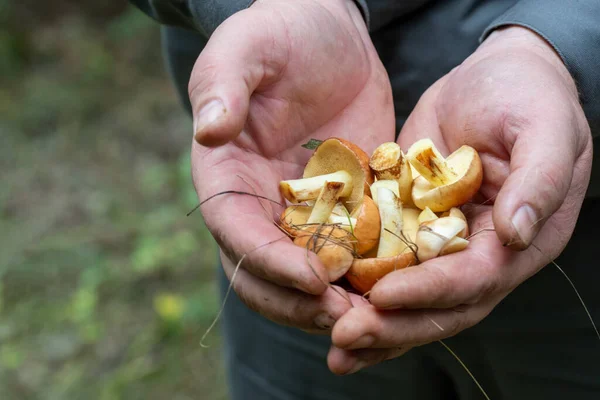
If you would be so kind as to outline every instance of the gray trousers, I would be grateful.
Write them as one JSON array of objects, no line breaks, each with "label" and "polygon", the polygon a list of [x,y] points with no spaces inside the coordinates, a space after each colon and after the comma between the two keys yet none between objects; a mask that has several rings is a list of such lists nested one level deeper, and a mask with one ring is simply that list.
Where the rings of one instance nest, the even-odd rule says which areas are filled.
[{"label": "gray trousers", "polygon": [[[411,350],[403,356],[348,376],[334,376],[326,367],[326,357],[330,344],[329,336],[313,336],[292,328],[278,326],[250,310],[231,291],[223,315],[222,326],[225,337],[225,352],[232,400],[335,400],[400,399],[404,400],[455,399],[466,400],[485,399],[472,380],[448,351],[437,342]],[[568,282],[554,266],[549,265],[514,291],[483,322],[444,342],[456,352],[477,378],[492,399],[559,399],[600,400],[600,343],[580,303]],[[600,234],[597,227],[600,217],[600,200],[586,200],[574,236],[557,262],[567,272],[578,288],[595,320],[600,323]],[[229,284],[224,275],[220,273],[222,294]]]}]

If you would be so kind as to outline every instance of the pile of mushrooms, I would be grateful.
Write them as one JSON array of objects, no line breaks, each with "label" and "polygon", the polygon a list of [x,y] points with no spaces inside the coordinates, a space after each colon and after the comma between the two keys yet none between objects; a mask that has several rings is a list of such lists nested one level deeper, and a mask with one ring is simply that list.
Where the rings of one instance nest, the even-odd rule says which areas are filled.
[{"label": "pile of mushrooms", "polygon": [[468,245],[469,230],[466,218],[459,208],[471,199],[480,188],[483,174],[481,160],[474,148],[464,145],[444,159],[430,139],[419,140],[404,154],[399,145],[393,142],[380,144],[370,157],[356,145],[340,138],[330,138],[320,143],[307,163],[301,179],[280,181],[279,188],[283,197],[291,203],[281,215],[280,223],[296,244],[316,253],[328,272],[329,281],[333,282],[343,277],[360,293],[367,293],[380,278],[397,269],[406,268],[431,259],[464,250]]}]

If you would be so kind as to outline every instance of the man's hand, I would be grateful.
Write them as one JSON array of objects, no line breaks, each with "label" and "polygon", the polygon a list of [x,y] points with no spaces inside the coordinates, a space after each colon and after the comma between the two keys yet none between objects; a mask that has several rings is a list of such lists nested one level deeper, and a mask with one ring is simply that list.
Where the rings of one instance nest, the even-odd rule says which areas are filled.
[{"label": "man's hand", "polygon": [[[312,138],[323,139],[333,136],[346,138],[370,152],[380,143],[393,140],[395,131],[393,105],[389,80],[374,48],[359,10],[352,0],[299,0],[293,1],[263,0],[231,17],[218,28],[197,60],[189,85],[189,94],[193,106],[195,140],[191,154],[194,181],[200,201],[221,192],[233,190],[254,193],[283,203],[278,190],[279,180],[300,178],[304,167],[312,152],[300,146]],[[283,209],[267,201],[239,194],[230,194],[209,200],[201,208],[206,224],[221,248],[223,265],[230,280],[239,259],[246,255],[234,281],[233,288],[245,304],[273,321],[311,331],[329,332],[334,323],[351,305],[342,289],[335,291],[329,288],[325,269],[314,254],[293,244],[274,224]],[[352,301],[365,303],[357,296]]]},{"label": "man's hand", "polygon": [[393,272],[377,283],[370,294],[371,306],[351,309],[335,325],[332,334],[334,345],[328,359],[330,369],[338,374],[350,373],[390,358],[399,356],[414,347],[452,336],[476,324],[489,314],[498,303],[516,287],[537,272],[562,252],[573,232],[589,181],[592,158],[592,144],[589,126],[579,103],[575,84],[557,54],[542,38],[525,28],[511,27],[493,33],[470,58],[436,83],[423,95],[402,131],[399,140],[404,149],[421,137],[430,137],[442,152],[448,154],[464,144],[474,147],[481,156],[484,168],[484,179],[479,198],[480,205],[470,207],[466,213],[472,233],[488,227],[496,229],[475,235],[465,251],[425,262],[417,266]]}]

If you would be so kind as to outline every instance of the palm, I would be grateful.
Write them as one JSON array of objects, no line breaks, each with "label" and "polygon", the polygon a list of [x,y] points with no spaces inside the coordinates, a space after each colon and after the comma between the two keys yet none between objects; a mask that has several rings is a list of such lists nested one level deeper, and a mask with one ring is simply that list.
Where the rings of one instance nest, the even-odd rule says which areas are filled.
[{"label": "palm", "polygon": [[[300,2],[274,2],[260,3],[226,21],[217,31],[200,57],[192,76],[190,87],[194,88],[194,80],[211,74],[202,59],[220,51],[229,37],[256,37],[249,43],[255,48],[243,50],[261,63],[247,74],[249,80],[255,79],[248,89],[250,96],[242,130],[231,135],[233,139],[218,147],[205,147],[194,143],[192,161],[195,184],[201,201],[219,192],[233,190],[254,193],[279,202],[283,200],[278,191],[279,180],[299,178],[312,152],[300,146],[310,139],[323,139],[333,136],[349,139],[369,153],[380,143],[393,140],[395,134],[394,113],[389,80],[372,44],[357,9],[348,9],[345,1],[331,0],[332,5],[343,9],[332,13],[322,12],[322,2],[309,0]],[[252,249],[282,236],[271,223],[283,209],[272,202],[260,201],[250,196],[230,195],[204,204],[202,210],[207,225],[229,258],[235,261]],[[256,26],[270,26],[269,31],[256,33]],[[230,60],[239,63],[245,60]]]}]

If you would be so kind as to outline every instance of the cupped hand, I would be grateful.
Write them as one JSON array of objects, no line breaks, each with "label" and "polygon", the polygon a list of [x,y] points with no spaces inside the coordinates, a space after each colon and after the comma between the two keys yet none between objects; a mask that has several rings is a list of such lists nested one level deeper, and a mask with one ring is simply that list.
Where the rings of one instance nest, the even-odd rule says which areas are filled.
[{"label": "cupped hand", "polygon": [[[251,7],[232,16],[215,31],[196,63],[189,84],[189,93],[194,112],[194,141],[192,151],[192,168],[195,187],[201,201],[226,190],[252,193],[284,204],[277,187],[280,180],[301,178],[304,166],[312,152],[300,146],[311,138],[324,139],[333,136],[349,139],[367,151],[372,151],[377,144],[394,139],[394,113],[389,79],[370,40],[363,18],[352,0],[306,0],[288,1],[266,0],[255,2]],[[351,305],[346,294],[341,288],[333,289],[328,285],[326,272],[315,254],[293,244],[275,224],[283,208],[278,204],[247,195],[231,193],[210,199],[200,207],[206,224],[220,246],[224,270],[231,279],[238,262],[244,257],[233,283],[233,289],[247,306],[273,321],[311,331],[327,332],[333,324]]]},{"label": "cupped hand", "polygon": [[561,59],[543,39],[531,31],[518,27],[509,27],[493,33],[470,58],[436,83],[423,95],[400,134],[400,144],[404,150],[421,137],[430,137],[441,151],[447,155],[465,143],[473,147],[480,153],[484,170],[484,180],[474,205],[465,210],[473,236],[466,250],[391,273],[376,283],[370,295],[371,306],[351,309],[335,324],[332,334],[333,344],[328,359],[330,370],[340,374],[349,373],[403,354],[411,348],[452,336],[476,324],[486,317],[505,296],[560,254],[572,235],[589,181],[592,159],[592,145],[590,129],[579,102],[576,87]]}]

